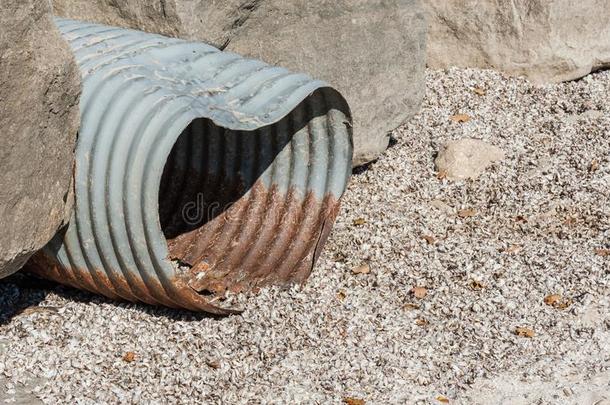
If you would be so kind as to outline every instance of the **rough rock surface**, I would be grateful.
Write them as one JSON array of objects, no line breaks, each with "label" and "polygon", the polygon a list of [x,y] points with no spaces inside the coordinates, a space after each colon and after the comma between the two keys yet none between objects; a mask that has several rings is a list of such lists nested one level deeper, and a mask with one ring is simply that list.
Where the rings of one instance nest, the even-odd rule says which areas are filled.
[{"label": "rough rock surface", "polygon": [[54,0],[56,15],[203,41],[227,50],[306,73],[329,82],[347,98],[354,116],[355,149],[354,164],[359,165],[374,159],[387,148],[389,132],[411,117],[419,110],[424,92],[424,80],[426,25],[421,0],[346,0],[331,2],[320,0],[229,0],[221,2],[169,0],[165,1],[101,0]]},{"label": "rough rock surface", "polygon": [[468,138],[458,140],[450,141],[443,145],[435,161],[436,167],[440,176],[452,180],[476,179],[491,163],[504,159],[504,152],[499,148],[480,140]]},{"label": "rough rock surface", "polygon": [[610,9],[606,0],[511,0],[424,0],[430,26],[428,44],[428,66],[435,68],[445,68],[451,66],[494,68],[515,75],[522,75],[537,82],[557,82],[579,78],[601,68],[610,66]]},{"label": "rough rock surface", "polygon": [[2,229],[0,236],[0,278],[19,269],[33,252],[42,247],[55,233],[66,217],[70,204],[70,198],[73,152],[78,126],[79,73],[67,45],[61,38],[52,21],[50,4],[45,1],[23,0],[5,0],[0,10],[0,129],[0,222]]}]

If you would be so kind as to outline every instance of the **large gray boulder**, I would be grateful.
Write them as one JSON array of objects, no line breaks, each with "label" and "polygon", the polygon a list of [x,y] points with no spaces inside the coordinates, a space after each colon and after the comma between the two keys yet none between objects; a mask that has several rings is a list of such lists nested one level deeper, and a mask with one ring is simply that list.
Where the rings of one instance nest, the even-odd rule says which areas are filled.
[{"label": "large gray boulder", "polygon": [[600,68],[610,66],[610,8],[607,0],[451,0],[424,0],[429,22],[428,55],[428,65],[433,68],[445,68],[451,66],[493,68],[515,75],[523,75],[536,82],[557,82],[576,79]]},{"label": "large gray boulder", "polygon": [[12,273],[20,268],[31,255],[50,240],[67,217],[71,202],[71,183],[73,163],[73,153],[78,126],[78,98],[80,90],[80,78],[77,67],[67,46],[61,38],[52,21],[50,2],[37,0],[3,0],[0,10],[0,129],[0,223],[2,230],[0,234],[0,278]]},{"label": "large gray boulder", "polygon": [[426,25],[421,0],[230,0],[215,2],[207,0],[168,0],[160,2],[155,0],[54,0],[56,14],[66,17],[132,28],[206,42],[218,47],[297,71],[302,71],[329,82],[345,96],[351,106],[354,118],[355,153],[354,164],[360,165],[376,158],[388,146],[389,132],[414,115],[419,109],[424,92]]}]

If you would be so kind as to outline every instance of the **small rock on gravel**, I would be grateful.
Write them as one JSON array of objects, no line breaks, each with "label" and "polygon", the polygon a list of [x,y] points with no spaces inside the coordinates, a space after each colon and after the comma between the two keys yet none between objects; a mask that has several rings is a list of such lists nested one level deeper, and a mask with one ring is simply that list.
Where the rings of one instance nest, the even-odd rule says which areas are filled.
[{"label": "small rock on gravel", "polygon": [[480,140],[467,138],[446,142],[441,149],[435,162],[437,170],[440,176],[452,180],[477,179],[485,169],[493,163],[504,159],[504,152],[499,148]]}]

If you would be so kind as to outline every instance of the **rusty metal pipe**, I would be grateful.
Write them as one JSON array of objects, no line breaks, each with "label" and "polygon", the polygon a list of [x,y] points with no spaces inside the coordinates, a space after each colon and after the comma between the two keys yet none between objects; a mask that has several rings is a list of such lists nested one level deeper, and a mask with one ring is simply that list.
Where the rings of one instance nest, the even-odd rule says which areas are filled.
[{"label": "rusty metal pipe", "polygon": [[225,291],[249,291],[263,286],[302,283],[307,279],[333,224],[351,172],[352,143],[350,110],[341,95],[324,83],[202,44],[134,31],[57,18],[58,27],[71,46],[82,72],[81,122],[76,151],[75,184],[75,207],[70,223],[30,262],[30,270],[44,277],[114,298],[226,315],[233,312],[216,304]]}]

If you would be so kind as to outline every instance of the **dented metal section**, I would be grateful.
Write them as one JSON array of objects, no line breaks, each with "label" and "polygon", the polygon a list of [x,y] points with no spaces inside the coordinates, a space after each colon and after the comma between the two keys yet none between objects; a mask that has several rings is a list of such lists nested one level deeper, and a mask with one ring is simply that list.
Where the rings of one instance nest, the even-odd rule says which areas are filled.
[{"label": "dented metal section", "polygon": [[224,291],[252,290],[264,286],[306,281],[334,222],[351,170],[352,142],[349,108],[343,98],[325,83],[205,45],[135,31],[58,19],[57,24],[73,50],[82,72],[81,123],[76,152],[75,185],[75,209],[69,224],[31,263],[30,269],[47,278],[114,298],[220,314],[233,312],[217,305]]}]

